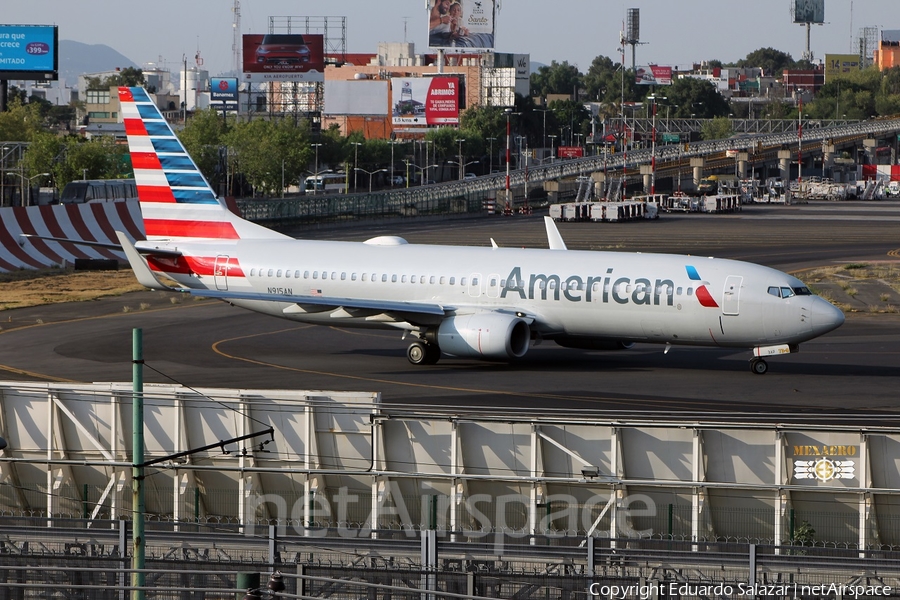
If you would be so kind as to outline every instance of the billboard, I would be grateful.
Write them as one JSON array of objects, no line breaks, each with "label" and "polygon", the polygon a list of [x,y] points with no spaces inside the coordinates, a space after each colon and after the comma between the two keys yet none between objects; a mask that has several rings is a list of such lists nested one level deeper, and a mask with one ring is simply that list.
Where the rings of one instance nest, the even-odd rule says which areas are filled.
[{"label": "billboard", "polygon": [[635,72],[635,84],[640,85],[672,85],[672,67],[668,66],[648,65],[650,66],[637,66]]},{"label": "billboard", "polygon": [[57,26],[31,25],[0,25],[0,79],[7,80],[13,79],[30,80],[58,80],[58,30]]},{"label": "billboard", "polygon": [[387,116],[389,107],[388,94],[388,82],[376,80],[354,80],[344,81],[330,80],[325,82],[324,89],[324,114],[331,116]]},{"label": "billboard", "polygon": [[210,79],[210,102],[234,103],[238,103],[238,78],[233,78],[214,77]]},{"label": "billboard", "polygon": [[794,23],[809,23],[824,24],[824,0],[794,0]]},{"label": "billboard", "polygon": [[495,0],[429,0],[429,30],[428,34],[429,48],[465,48],[494,49],[494,40]]},{"label": "billboard", "polygon": [[422,78],[391,78],[392,102],[392,124],[397,125],[411,125],[423,127],[429,125],[457,125],[459,121],[459,100],[458,79],[451,77],[426,77]]},{"label": "billboard", "polygon": [[324,37],[320,34],[246,34],[243,37],[243,71],[245,80],[256,83],[271,81],[304,82],[324,82]]},{"label": "billboard", "polygon": [[824,76],[826,82],[854,71],[858,71],[861,67],[859,55],[853,54],[826,54],[824,62]]}]

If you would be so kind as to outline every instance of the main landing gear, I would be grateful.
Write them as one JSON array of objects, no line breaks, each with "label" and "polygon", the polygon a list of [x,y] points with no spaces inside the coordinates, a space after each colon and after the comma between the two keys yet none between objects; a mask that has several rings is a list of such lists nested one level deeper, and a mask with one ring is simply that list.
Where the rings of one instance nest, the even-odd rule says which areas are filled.
[{"label": "main landing gear", "polygon": [[766,361],[760,358],[756,357],[750,360],[750,369],[752,373],[759,375],[765,374],[768,370],[768,365]]},{"label": "main landing gear", "polygon": [[410,363],[416,365],[432,365],[437,363],[441,355],[441,351],[437,345],[419,341],[411,344],[407,350],[407,357]]}]

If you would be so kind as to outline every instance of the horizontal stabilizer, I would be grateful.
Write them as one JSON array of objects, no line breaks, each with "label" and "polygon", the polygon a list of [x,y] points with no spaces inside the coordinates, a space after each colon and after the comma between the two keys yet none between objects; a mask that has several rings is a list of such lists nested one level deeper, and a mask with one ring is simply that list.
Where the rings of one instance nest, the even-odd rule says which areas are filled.
[{"label": "horizontal stabilizer", "polygon": [[122,249],[121,245],[102,242],[78,240],[74,239],[45,236],[24,233],[19,235],[24,238],[31,238],[57,242],[66,243],[121,251]]},{"label": "horizontal stabilizer", "polygon": [[153,289],[171,291],[186,291],[178,288],[173,288],[161,282],[152,271],[135,247],[124,233],[117,231],[115,233],[121,244],[121,248],[125,255],[136,277],[141,284],[148,288]]}]

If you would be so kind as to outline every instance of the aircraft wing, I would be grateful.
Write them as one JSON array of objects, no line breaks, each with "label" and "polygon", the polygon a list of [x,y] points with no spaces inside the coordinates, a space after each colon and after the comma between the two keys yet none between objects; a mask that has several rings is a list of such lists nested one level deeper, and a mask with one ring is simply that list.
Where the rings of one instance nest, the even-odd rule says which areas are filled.
[{"label": "aircraft wing", "polygon": [[290,295],[221,290],[195,289],[182,289],[181,291],[195,296],[231,300],[243,300],[292,303],[300,307],[305,312],[323,312],[329,310],[343,309],[348,312],[348,316],[360,316],[384,313],[408,316],[415,321],[427,316],[430,322],[435,317],[443,317],[456,308],[438,304],[368,299],[350,298],[304,295]]}]

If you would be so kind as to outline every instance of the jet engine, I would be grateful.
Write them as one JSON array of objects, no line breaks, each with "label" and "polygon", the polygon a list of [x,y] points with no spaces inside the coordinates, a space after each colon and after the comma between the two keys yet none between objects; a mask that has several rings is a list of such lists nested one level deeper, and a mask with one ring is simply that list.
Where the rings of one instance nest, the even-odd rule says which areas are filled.
[{"label": "jet engine", "polygon": [[499,313],[480,313],[444,319],[436,333],[436,341],[442,352],[458,356],[481,358],[495,360],[507,360],[524,356],[528,349],[531,337],[529,325],[526,321],[516,316]]}]

